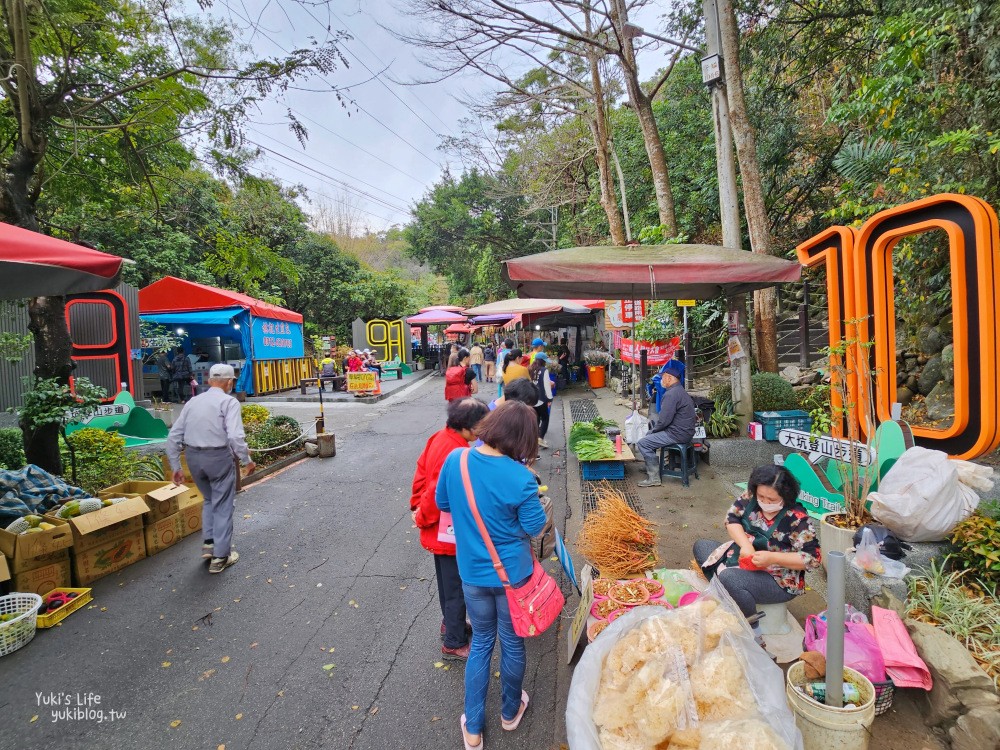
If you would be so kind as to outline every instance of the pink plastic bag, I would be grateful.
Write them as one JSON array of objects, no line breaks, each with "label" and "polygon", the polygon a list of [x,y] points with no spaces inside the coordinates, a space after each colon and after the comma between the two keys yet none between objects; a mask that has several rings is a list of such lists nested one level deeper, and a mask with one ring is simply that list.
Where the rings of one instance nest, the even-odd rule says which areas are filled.
[{"label": "pink plastic bag", "polygon": [[896,612],[878,607],[872,607],[872,615],[876,640],[884,657],[887,673],[897,687],[914,687],[929,691],[933,687],[932,677],[924,661],[920,658],[904,624]]},{"label": "pink plastic bag", "polygon": [[[877,641],[864,625],[848,622],[845,625],[844,650],[844,665],[858,671],[874,683],[886,682],[885,662]],[[804,646],[806,650],[817,651],[826,656],[827,623],[814,614],[806,617]]]}]

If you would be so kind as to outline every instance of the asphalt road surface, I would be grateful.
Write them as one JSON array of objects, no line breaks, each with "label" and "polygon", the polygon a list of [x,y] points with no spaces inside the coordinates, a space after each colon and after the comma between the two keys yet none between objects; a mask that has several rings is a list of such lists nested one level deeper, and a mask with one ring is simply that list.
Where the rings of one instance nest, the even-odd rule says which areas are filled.
[{"label": "asphalt road surface", "polygon": [[[335,459],[310,459],[248,489],[237,498],[234,543],[241,556],[236,566],[212,577],[200,557],[199,534],[94,584],[94,601],[17,652],[0,660],[0,749],[37,748],[153,748],[251,750],[331,748],[357,750],[461,748],[464,664],[441,660],[439,629],[441,620],[432,557],[421,547],[407,507],[414,463],[428,436],[445,423],[442,379],[429,378],[379,404],[328,407],[326,423],[338,438]],[[500,730],[499,679],[491,684],[485,747],[549,750],[564,733],[558,713],[556,633],[529,641],[526,689],[531,695],[530,707],[517,733]],[[561,519],[566,513],[561,402],[556,400],[549,441],[539,466]],[[275,410],[306,420],[315,414],[315,404],[285,404]]]}]

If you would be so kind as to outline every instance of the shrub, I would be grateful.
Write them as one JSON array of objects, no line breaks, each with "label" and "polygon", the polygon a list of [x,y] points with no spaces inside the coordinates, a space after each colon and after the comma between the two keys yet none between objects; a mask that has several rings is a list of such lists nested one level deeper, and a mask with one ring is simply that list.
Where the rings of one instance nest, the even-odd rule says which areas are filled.
[{"label": "shrub", "polygon": [[977,512],[956,526],[949,538],[956,549],[952,558],[959,567],[968,570],[985,582],[992,585],[1000,584],[1000,521]]},{"label": "shrub", "polygon": [[286,446],[278,450],[269,450],[252,454],[254,461],[261,466],[266,466],[298,449],[298,441],[293,442],[289,445],[285,445],[300,435],[301,430],[298,424],[293,418],[285,416],[270,417],[266,422],[247,425],[246,440],[249,448],[257,450],[276,448],[278,446]]},{"label": "shrub", "polygon": [[[792,410],[800,407],[793,386],[779,375],[771,373],[755,373],[751,378],[751,385],[754,411],[771,411]],[[714,386],[707,395],[716,402],[717,407],[727,402],[732,403],[731,383],[725,382]]]},{"label": "shrub", "polygon": [[5,428],[0,430],[0,470],[16,470],[25,466],[26,458],[23,449],[22,431],[18,428]]},{"label": "shrub", "polygon": [[723,401],[716,402],[716,406],[706,426],[706,429],[709,436],[719,438],[728,438],[738,433],[739,427],[739,419],[733,412],[731,402]]},{"label": "shrub", "polygon": [[270,412],[267,408],[257,404],[246,404],[242,406],[241,413],[243,423],[245,427],[262,424],[268,420],[271,416]]},{"label": "shrub", "polygon": [[125,449],[125,440],[116,433],[93,428],[83,428],[69,435],[62,445],[64,466],[70,466],[70,447],[76,454],[76,478],[68,478],[76,485],[90,493],[96,495],[98,491],[108,486],[130,480],[136,459]]}]

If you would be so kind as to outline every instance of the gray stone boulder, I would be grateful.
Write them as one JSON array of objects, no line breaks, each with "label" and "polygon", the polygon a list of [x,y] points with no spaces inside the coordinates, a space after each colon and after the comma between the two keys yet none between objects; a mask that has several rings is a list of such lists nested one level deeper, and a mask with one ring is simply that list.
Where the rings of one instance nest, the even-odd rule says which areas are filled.
[{"label": "gray stone boulder", "polygon": [[941,355],[941,362],[943,370],[943,380],[948,383],[952,383],[954,379],[954,348],[953,344],[949,344],[943,348]]},{"label": "gray stone boulder", "polygon": [[896,400],[904,406],[908,405],[912,400],[915,394],[905,386],[897,389],[897,395]]},{"label": "gray stone boulder", "polygon": [[929,356],[939,353],[948,341],[938,328],[929,326],[922,326],[918,333],[918,345],[921,352]]},{"label": "gray stone boulder", "polygon": [[948,420],[954,417],[955,390],[954,383],[941,380],[931,391],[926,398],[925,404],[928,417],[935,422]]},{"label": "gray stone boulder", "polygon": [[921,394],[926,396],[932,391],[937,384],[943,380],[943,368],[940,355],[936,355],[928,360],[921,373],[918,379],[917,384],[918,389]]},{"label": "gray stone boulder", "polygon": [[952,750],[983,750],[987,748],[1000,748],[1000,712],[996,705],[975,708],[960,717],[949,733]]}]

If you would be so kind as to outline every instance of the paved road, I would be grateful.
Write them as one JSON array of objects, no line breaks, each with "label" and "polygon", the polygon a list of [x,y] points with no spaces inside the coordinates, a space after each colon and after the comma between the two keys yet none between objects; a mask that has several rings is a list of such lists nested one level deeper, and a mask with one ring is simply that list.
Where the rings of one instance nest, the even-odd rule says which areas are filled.
[{"label": "paved road", "polygon": [[[429,433],[443,425],[442,380],[431,378],[375,406],[345,405],[327,409],[327,423],[337,435],[337,458],[309,460],[250,488],[237,499],[236,542],[241,562],[220,576],[208,576],[197,536],[94,584],[94,603],[0,663],[0,748],[102,748],[254,749],[325,748],[356,750],[461,748],[458,718],[462,711],[463,665],[440,668],[439,611],[431,556],[419,546],[417,530],[411,526],[407,502],[414,463]],[[557,638],[552,632],[529,643],[526,687],[533,700],[520,729],[512,735],[499,730],[499,681],[491,686],[486,743],[490,748],[548,750],[562,733],[562,719],[557,714]],[[560,516],[565,510],[561,406],[557,404],[547,451],[540,466]],[[52,718],[52,706],[39,705],[40,698],[97,695],[106,720]],[[316,406],[283,404],[280,410],[306,420]],[[125,715],[108,722],[112,709]]]}]

